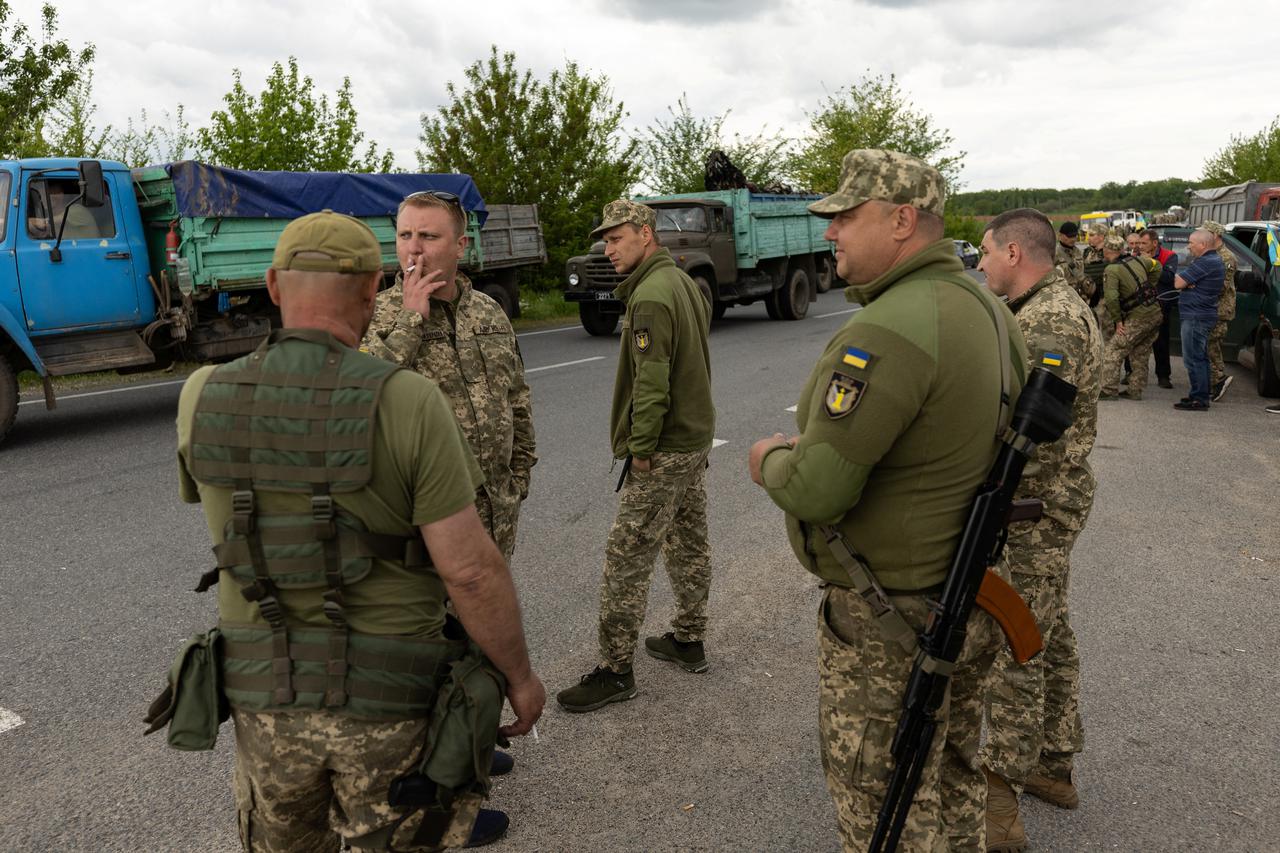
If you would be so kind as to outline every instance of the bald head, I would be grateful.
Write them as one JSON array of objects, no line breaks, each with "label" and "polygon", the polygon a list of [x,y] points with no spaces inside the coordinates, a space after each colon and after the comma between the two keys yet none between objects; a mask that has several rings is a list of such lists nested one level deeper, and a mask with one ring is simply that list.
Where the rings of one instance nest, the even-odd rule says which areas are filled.
[{"label": "bald head", "polygon": [[364,334],[372,317],[375,300],[383,273],[345,273],[271,269],[267,271],[268,292],[274,303],[280,306],[282,322],[285,328],[308,328],[328,331],[348,346],[356,346]]},{"label": "bald head", "polygon": [[1210,231],[1201,228],[1193,231],[1190,235],[1188,241],[1189,245],[1189,249],[1193,255],[1197,257],[1214,248],[1215,242],[1215,237]]}]

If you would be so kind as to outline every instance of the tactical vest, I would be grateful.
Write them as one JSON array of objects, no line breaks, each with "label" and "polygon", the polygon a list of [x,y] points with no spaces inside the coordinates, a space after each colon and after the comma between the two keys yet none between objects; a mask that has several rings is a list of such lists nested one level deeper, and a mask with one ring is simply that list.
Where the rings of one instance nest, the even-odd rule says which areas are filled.
[{"label": "tactical vest", "polygon": [[1158,298],[1156,286],[1150,283],[1146,264],[1143,259],[1133,256],[1129,256],[1115,264],[1125,271],[1135,287],[1135,291],[1128,296],[1119,298],[1119,305],[1122,315],[1126,316],[1137,308],[1157,304]]},{"label": "tactical vest", "polygon": [[1101,250],[1093,250],[1091,246],[1084,250],[1082,269],[1085,276],[1093,283],[1094,287],[1089,303],[1091,307],[1095,307],[1102,298],[1104,290],[1104,274],[1108,263],[1102,255]]},{"label": "tactical vest", "polygon": [[[238,584],[245,599],[255,603],[270,628],[222,624],[224,687],[231,705],[250,710],[327,709],[371,719],[427,717],[447,667],[466,651],[465,641],[364,635],[350,630],[344,614],[344,590],[369,576],[375,557],[412,570],[430,571],[430,560],[421,538],[369,533],[359,520],[336,505],[332,495],[358,491],[370,483],[376,407],[385,382],[398,369],[395,365],[342,346],[323,331],[286,330],[273,333],[256,352],[214,370],[197,401],[191,437],[191,475],[202,484],[232,489],[232,516],[225,529],[225,542],[213,548],[218,566],[203,576],[198,591],[208,589],[225,569]],[[284,614],[291,590],[325,587],[323,610],[329,626],[288,626]],[[257,498],[263,492],[286,493],[293,508],[288,513],[260,513]]]}]

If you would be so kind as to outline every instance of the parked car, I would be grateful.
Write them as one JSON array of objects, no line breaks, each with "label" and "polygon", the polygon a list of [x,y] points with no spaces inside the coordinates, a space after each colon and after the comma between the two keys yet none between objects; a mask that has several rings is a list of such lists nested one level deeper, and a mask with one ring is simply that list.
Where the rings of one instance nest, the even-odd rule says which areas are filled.
[{"label": "parked car", "polygon": [[955,239],[953,241],[957,255],[966,268],[976,268],[978,263],[980,254],[977,248],[969,242],[965,240]]}]

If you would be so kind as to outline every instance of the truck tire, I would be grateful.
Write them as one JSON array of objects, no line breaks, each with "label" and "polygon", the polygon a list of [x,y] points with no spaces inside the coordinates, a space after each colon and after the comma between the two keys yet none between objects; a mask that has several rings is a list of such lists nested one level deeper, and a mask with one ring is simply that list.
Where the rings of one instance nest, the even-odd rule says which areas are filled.
[{"label": "truck tire", "polygon": [[802,266],[798,265],[789,269],[785,286],[773,292],[769,301],[773,303],[776,315],[771,311],[770,316],[776,319],[797,320],[804,318],[807,314],[811,293],[811,283],[807,270]]},{"label": "truck tire", "polygon": [[16,417],[18,406],[18,387],[15,372],[8,359],[0,354],[0,441],[2,441],[13,424]]},{"label": "truck tire", "polygon": [[620,314],[616,312],[606,311],[596,304],[582,301],[579,305],[580,320],[584,329],[592,336],[610,336],[615,332]]},{"label": "truck tire", "polygon": [[834,259],[830,254],[815,256],[815,261],[817,272],[816,289],[818,293],[828,292],[832,287],[836,279]]},{"label": "truck tire", "polygon": [[1263,337],[1258,341],[1258,345],[1255,355],[1255,368],[1257,383],[1257,392],[1260,396],[1269,397],[1280,397],[1280,375],[1277,371],[1275,360],[1275,340],[1270,337]]},{"label": "truck tire", "polygon": [[711,316],[713,321],[720,321],[724,316],[728,307],[728,303],[724,301],[718,301],[712,304]]},{"label": "truck tire", "polygon": [[499,283],[491,282],[486,284],[482,288],[482,292],[493,299],[502,309],[505,315],[510,319],[515,318],[516,305],[508,288]]}]

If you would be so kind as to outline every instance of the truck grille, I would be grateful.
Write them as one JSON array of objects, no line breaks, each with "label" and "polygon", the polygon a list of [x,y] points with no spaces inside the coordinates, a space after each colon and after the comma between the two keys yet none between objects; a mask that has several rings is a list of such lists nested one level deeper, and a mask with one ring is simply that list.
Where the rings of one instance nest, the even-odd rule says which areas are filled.
[{"label": "truck grille", "polygon": [[611,289],[615,288],[624,280],[625,276],[616,272],[612,264],[606,257],[590,257],[585,263],[584,274],[584,282],[588,287],[595,288],[607,287]]}]

